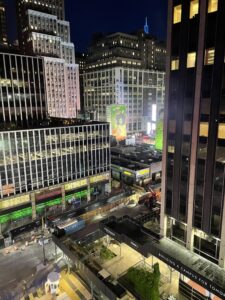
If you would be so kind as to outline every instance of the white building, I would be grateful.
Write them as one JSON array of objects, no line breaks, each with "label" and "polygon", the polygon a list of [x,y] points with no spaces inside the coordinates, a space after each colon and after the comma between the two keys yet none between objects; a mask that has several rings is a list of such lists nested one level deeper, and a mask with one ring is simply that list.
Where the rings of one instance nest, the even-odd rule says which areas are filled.
[{"label": "white building", "polygon": [[147,131],[147,124],[154,132],[156,124],[158,113],[163,109],[164,105],[165,87],[164,83],[165,77],[165,72],[159,71],[121,67],[112,67],[109,68],[87,72],[83,74],[84,86],[84,102],[85,110],[90,111],[96,111],[99,120],[106,121],[106,106],[112,104],[125,104],[127,107],[127,130],[128,134],[138,133],[140,132]]},{"label": "white building", "polygon": [[[69,118],[76,118],[78,110],[80,109],[79,71],[78,66],[75,62],[75,54],[74,45],[70,39],[70,23],[62,19],[64,14],[54,14],[53,3],[49,2],[47,7],[43,10],[43,3],[29,1],[25,3],[23,2],[19,4],[19,17],[26,19],[19,21],[19,29],[20,43],[25,52],[29,52],[30,54],[44,57],[45,84],[46,86],[47,102],[48,114],[50,117]],[[62,1],[58,1],[56,7],[58,5],[57,12],[60,12],[64,6]]]}]

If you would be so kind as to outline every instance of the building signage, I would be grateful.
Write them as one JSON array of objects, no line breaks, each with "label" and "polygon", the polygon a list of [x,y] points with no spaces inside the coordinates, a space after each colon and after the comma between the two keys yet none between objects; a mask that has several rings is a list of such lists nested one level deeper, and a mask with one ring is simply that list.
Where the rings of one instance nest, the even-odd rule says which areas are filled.
[{"label": "building signage", "polygon": [[194,281],[198,283],[202,286],[208,290],[212,292],[216,295],[225,299],[225,289],[223,289],[217,286],[211,282],[207,279],[202,276],[201,276],[194,271],[190,269],[181,263],[170,257],[168,257],[164,254],[165,253],[159,252],[156,256],[161,260],[187,277]]},{"label": "building signage", "polygon": [[90,183],[94,183],[102,181],[107,181],[111,178],[110,177],[109,173],[105,173],[105,174],[98,175],[93,177],[90,177]]},{"label": "building signage", "polygon": [[66,184],[65,185],[65,191],[66,191],[82,187],[87,185],[87,179],[81,179],[83,180],[79,180]]},{"label": "building signage", "polygon": [[158,150],[162,151],[163,147],[163,120],[159,120],[156,125],[156,131],[155,142],[155,146],[156,150]]},{"label": "building signage", "polygon": [[59,195],[61,195],[62,192],[60,187],[59,189],[51,190],[46,191],[40,194],[37,194],[36,196],[36,200],[38,201],[47,199],[55,196],[55,197]]},{"label": "building signage", "polygon": [[[225,287],[221,287],[216,284],[218,283],[214,283],[203,275],[199,274],[195,271],[184,265],[183,263],[168,255],[163,251],[162,251],[155,245],[151,242],[146,244],[143,246],[139,246],[134,242],[129,239],[129,243],[128,241],[128,237],[123,235],[118,234],[117,232],[113,232],[106,227],[104,225],[104,231],[115,238],[120,242],[123,242],[127,244],[136,249],[145,256],[148,257],[149,255],[150,254],[156,257],[176,270],[190,279],[194,281],[199,284],[207,290],[217,296],[223,299],[225,299]],[[148,254],[144,251],[148,248]]]},{"label": "building signage", "polygon": [[110,105],[106,107],[107,120],[110,124],[110,134],[115,137],[117,141],[121,141],[126,139],[127,134],[126,129],[126,105],[125,105],[113,104],[115,105]]},{"label": "building signage", "polygon": [[150,171],[148,167],[147,169],[143,169],[139,171],[136,172],[137,176],[140,176],[149,177],[149,176]]},{"label": "building signage", "polygon": [[124,171],[123,174],[128,176],[132,176],[133,174],[133,173],[126,171]]}]

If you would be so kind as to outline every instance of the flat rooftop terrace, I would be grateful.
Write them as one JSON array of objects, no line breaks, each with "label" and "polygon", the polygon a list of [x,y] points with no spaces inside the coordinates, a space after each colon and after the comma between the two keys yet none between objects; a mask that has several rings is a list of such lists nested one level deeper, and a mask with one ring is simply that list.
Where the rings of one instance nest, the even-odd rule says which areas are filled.
[{"label": "flat rooftop terrace", "polygon": [[126,243],[127,244],[146,257],[148,257],[152,255],[158,258],[170,266],[207,289],[209,291],[225,300],[225,270],[221,268],[217,265],[194,253],[167,238],[156,238],[142,226],[127,216],[121,218],[111,217],[100,222],[100,229],[115,239],[122,243]]},{"label": "flat rooftop terrace", "polygon": [[150,166],[146,164],[142,164],[132,161],[127,160],[129,159],[125,159],[118,157],[116,157],[112,155],[111,158],[111,164],[114,165],[129,169],[133,171],[138,171],[149,167]]},{"label": "flat rooftop terrace", "polygon": [[130,146],[126,146],[112,147],[111,149],[111,153],[114,157],[118,157],[122,159],[126,159],[130,161],[131,162],[136,162],[142,164],[148,165],[149,166],[153,163],[161,162],[162,158],[162,154],[158,152],[153,149],[152,146],[146,144],[140,145]]},{"label": "flat rooftop terrace", "polygon": [[39,129],[50,128],[69,127],[80,126],[97,125],[108,124],[107,122],[89,121],[81,119],[65,119],[67,120],[61,119],[52,119],[50,120],[31,120],[27,122],[21,123],[22,122],[14,123],[0,123],[1,127],[0,131],[11,131],[26,130]]}]

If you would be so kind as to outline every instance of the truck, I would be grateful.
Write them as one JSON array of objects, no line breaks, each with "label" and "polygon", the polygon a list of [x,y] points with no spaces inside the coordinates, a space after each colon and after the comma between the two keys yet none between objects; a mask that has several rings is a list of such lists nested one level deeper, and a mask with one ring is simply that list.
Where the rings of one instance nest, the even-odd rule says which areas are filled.
[{"label": "truck", "polygon": [[71,234],[84,228],[85,226],[85,222],[83,219],[79,218],[68,218],[68,219],[61,223],[56,226],[55,229],[54,234],[59,237],[63,237],[62,236]]}]

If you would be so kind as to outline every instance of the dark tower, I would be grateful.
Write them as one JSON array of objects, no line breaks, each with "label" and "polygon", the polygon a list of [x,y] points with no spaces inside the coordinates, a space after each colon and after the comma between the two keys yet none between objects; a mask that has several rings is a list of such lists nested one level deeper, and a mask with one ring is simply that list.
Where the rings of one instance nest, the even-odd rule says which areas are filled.
[{"label": "dark tower", "polygon": [[166,110],[164,144],[164,165],[163,170],[164,174],[161,225],[163,234],[192,251],[210,260],[224,268],[225,260],[225,210],[224,206],[225,170],[225,67],[224,63],[225,53],[225,2],[218,0],[169,0],[167,81],[166,86],[167,93],[166,98]]},{"label": "dark tower", "polygon": [[0,46],[3,45],[3,46],[7,46],[8,44],[7,36],[6,21],[6,17],[5,6],[3,0],[0,0]]}]

